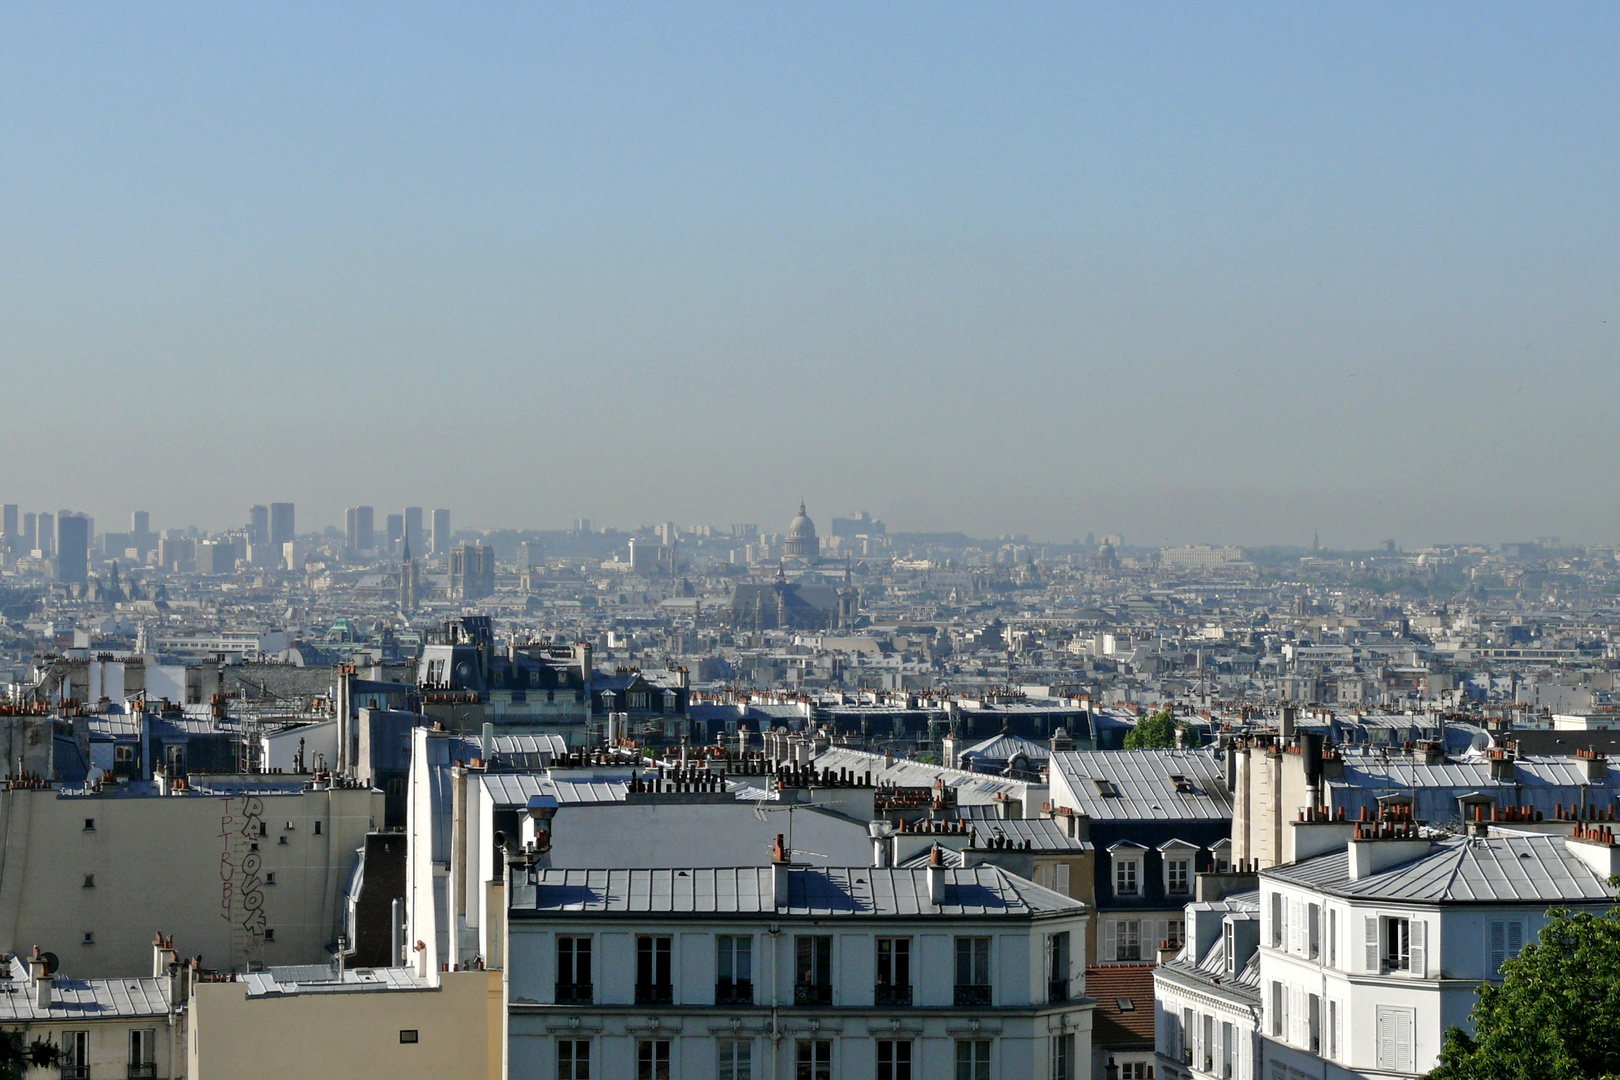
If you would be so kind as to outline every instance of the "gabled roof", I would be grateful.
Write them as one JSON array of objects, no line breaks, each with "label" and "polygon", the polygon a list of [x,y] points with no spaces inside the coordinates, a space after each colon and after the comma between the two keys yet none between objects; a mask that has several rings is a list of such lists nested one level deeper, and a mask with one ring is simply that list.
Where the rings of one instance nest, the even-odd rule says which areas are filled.
[{"label": "gabled roof", "polygon": [[1563,836],[1527,835],[1480,838],[1451,837],[1434,842],[1428,854],[1353,882],[1348,873],[1348,851],[1341,851],[1261,871],[1262,875],[1343,897],[1443,904],[1467,903],[1536,904],[1609,902],[1615,894],[1586,863],[1567,850]]}]

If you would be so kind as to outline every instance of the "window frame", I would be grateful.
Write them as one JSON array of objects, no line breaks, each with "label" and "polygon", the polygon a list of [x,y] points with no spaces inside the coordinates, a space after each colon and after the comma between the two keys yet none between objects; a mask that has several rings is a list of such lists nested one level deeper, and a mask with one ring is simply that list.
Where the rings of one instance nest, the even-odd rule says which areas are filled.
[{"label": "window frame", "polygon": [[876,1039],[876,1080],[913,1080],[913,1070],[915,1054],[913,1039],[909,1038]]},{"label": "window frame", "polygon": [[954,1055],[956,1067],[955,1072],[956,1080],[990,1080],[992,1061],[992,1040],[985,1038],[957,1038],[955,1042]]},{"label": "window frame", "polygon": [[672,1080],[671,1056],[672,1040],[668,1038],[638,1038],[636,1042],[636,1080]]}]

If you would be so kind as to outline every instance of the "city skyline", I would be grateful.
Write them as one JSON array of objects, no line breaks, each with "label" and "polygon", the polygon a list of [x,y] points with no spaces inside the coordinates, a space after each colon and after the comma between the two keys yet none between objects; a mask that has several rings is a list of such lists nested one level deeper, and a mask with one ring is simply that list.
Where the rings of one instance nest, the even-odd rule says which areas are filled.
[{"label": "city skyline", "polygon": [[[762,518],[780,503],[876,505],[908,529],[1064,536],[1104,527],[1152,541],[1302,542],[1314,530],[1355,545],[1396,537],[1510,539],[1526,528],[1601,542],[1620,536],[1620,502],[1610,475],[1620,444],[1601,395],[1620,352],[1620,221],[1610,196],[1620,159],[1619,75],[1604,51],[1620,22],[1613,8],[1350,8],[840,7],[743,13],[727,7],[359,12],[290,5],[269,12],[13,8],[0,16],[9,112],[0,354],[13,400],[83,412],[106,390],[140,435],[17,439],[9,500],[110,512],[143,505],[164,520],[281,491],[332,523],[348,504],[454,504],[464,520],[543,526],[583,514],[604,520]],[[121,440],[163,467],[115,468]]]}]

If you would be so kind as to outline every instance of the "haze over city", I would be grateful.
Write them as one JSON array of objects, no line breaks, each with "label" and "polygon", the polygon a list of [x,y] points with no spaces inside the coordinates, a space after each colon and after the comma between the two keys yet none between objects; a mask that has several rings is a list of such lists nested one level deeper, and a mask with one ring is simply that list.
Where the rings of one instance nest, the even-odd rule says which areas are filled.
[{"label": "haze over city", "polygon": [[1548,532],[1596,543],[1620,538],[1612,468],[1620,442],[1608,406],[1617,350],[1617,21],[1613,6],[1177,5],[1155,7],[906,5],[747,9],[722,5],[366,7],[9,7],[1,14],[0,353],[15,421],[5,498],[117,517],[145,507],[161,522],[233,527],[248,501],[294,499],[307,521],[340,524],[345,505],[454,504],[460,521],[485,527],[561,528],[580,515],[606,522],[775,520],[801,496],[831,512],[867,505],[901,529],[1066,539],[1111,530],[1152,543],[1375,543],[1500,542]]}]

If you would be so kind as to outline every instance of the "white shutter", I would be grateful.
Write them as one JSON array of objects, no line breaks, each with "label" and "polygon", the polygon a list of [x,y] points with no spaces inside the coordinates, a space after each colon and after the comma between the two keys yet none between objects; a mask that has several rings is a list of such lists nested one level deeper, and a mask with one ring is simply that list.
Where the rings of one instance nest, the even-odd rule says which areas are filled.
[{"label": "white shutter", "polygon": [[1493,975],[1498,974],[1506,958],[1506,923],[1499,920],[1492,920],[1489,925],[1489,973]]},{"label": "white shutter", "polygon": [[1070,866],[1064,862],[1055,866],[1055,890],[1066,896],[1070,895]]},{"label": "white shutter", "polygon": [[1412,974],[1419,977],[1426,977],[1427,973],[1426,956],[1426,922],[1420,919],[1411,919],[1410,924],[1410,969]]},{"label": "white shutter", "polygon": [[1116,923],[1112,920],[1103,923],[1103,938],[1101,954],[1098,959],[1098,963],[1111,963],[1117,961],[1116,938]]},{"label": "white shutter", "polygon": [[1377,917],[1369,916],[1364,918],[1365,970],[1369,973],[1377,973],[1380,967],[1379,958],[1379,921]]}]

